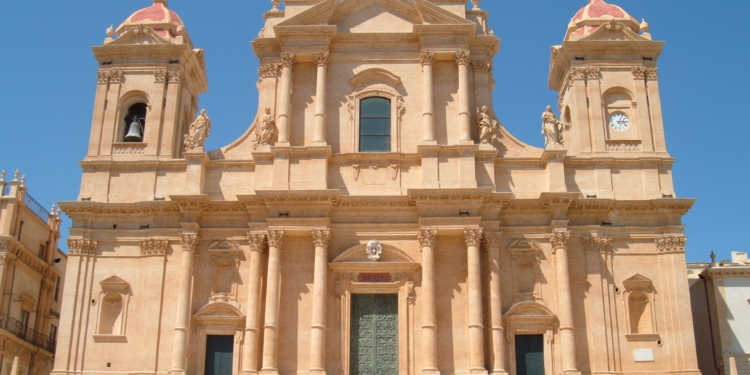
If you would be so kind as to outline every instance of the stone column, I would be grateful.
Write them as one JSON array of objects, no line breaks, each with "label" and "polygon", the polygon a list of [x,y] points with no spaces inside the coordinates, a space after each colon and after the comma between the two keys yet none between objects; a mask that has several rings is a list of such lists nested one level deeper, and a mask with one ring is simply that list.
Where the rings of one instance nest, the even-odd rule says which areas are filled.
[{"label": "stone column", "polygon": [[278,140],[277,145],[282,146],[289,146],[290,142],[289,130],[291,111],[291,100],[292,68],[295,62],[294,54],[288,53],[281,53],[281,76],[279,101],[278,116]]},{"label": "stone column", "polygon": [[266,299],[265,312],[264,335],[263,357],[261,374],[278,374],[277,364],[278,326],[280,289],[280,255],[284,240],[284,231],[280,230],[268,230],[268,237],[269,252],[268,263],[268,270],[266,282]]},{"label": "stone column", "polygon": [[439,375],[440,373],[437,366],[437,339],[436,334],[437,328],[435,299],[434,254],[437,238],[437,230],[433,230],[421,228],[418,234],[418,238],[422,254],[421,258],[422,272],[422,296],[420,297],[422,310],[422,343],[423,365],[422,374]]},{"label": "stone column", "polygon": [[456,61],[458,65],[458,71],[459,121],[459,143],[464,144],[473,144],[471,136],[471,117],[469,102],[469,62],[469,51],[458,51],[456,54]]},{"label": "stone column", "polygon": [[314,272],[313,299],[311,337],[310,368],[309,374],[326,374],[325,364],[326,348],[326,312],[327,270],[328,264],[327,253],[328,245],[330,238],[330,230],[326,229],[322,230],[312,230],[312,236],[315,249]]},{"label": "stone column", "polygon": [[560,326],[559,328],[561,341],[562,359],[562,373],[579,373],[576,363],[575,331],[573,321],[573,315],[569,273],[567,243],[570,237],[570,231],[557,229],[551,234],[550,239],[555,257],[557,287],[558,309],[557,313]]},{"label": "stone column", "polygon": [[500,249],[502,241],[502,233],[494,232],[489,232],[484,234],[486,243],[488,250],[488,268],[490,272],[489,278],[490,304],[491,339],[492,345],[492,364],[491,373],[494,375],[507,374],[505,358],[505,342],[502,312],[502,302],[500,278]]},{"label": "stone column", "polygon": [[464,232],[468,255],[468,306],[469,340],[469,373],[488,373],[484,367],[483,319],[482,310],[481,266],[480,247],[482,235],[482,228],[477,229],[465,229]]},{"label": "stone column", "polygon": [[189,324],[191,313],[191,290],[194,253],[199,242],[199,236],[195,233],[183,233],[181,236],[182,247],[180,277],[179,278],[179,287],[176,306],[176,316],[171,375],[186,374],[187,351]]},{"label": "stone column", "polygon": [[315,109],[314,132],[314,143],[318,145],[326,145],[326,123],[327,119],[326,108],[326,89],[327,77],[328,53],[324,52],[314,54],[317,66],[317,79],[316,88]]},{"label": "stone column", "polygon": [[251,252],[250,257],[250,271],[248,281],[248,292],[246,316],[246,325],[244,333],[244,343],[242,351],[242,366],[241,375],[247,375],[258,373],[257,359],[257,355],[259,336],[259,310],[261,297],[260,290],[261,262],[261,258],[266,246],[266,233],[248,233],[248,240]]},{"label": "stone column", "polygon": [[423,143],[433,144],[436,143],[435,139],[434,116],[434,102],[433,69],[432,65],[434,61],[434,52],[430,51],[422,51],[420,54],[420,60],[422,67],[422,80],[423,112]]}]

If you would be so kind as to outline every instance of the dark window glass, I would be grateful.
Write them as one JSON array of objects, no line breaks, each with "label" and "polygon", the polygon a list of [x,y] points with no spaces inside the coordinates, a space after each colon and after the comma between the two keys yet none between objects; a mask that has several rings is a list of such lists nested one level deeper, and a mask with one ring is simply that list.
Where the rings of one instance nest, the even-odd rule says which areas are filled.
[{"label": "dark window glass", "polygon": [[360,102],[360,152],[391,152],[391,100],[384,98],[374,97],[365,99]]},{"label": "dark window glass", "polygon": [[136,103],[129,108],[125,118],[124,137],[124,142],[143,142],[143,136],[146,124],[145,122],[147,110],[147,105],[144,103]]}]

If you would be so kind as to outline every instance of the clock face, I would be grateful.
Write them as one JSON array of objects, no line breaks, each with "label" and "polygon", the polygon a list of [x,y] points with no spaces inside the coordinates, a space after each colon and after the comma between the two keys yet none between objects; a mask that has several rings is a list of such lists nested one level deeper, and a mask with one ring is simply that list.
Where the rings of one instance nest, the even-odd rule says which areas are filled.
[{"label": "clock face", "polygon": [[625,114],[620,112],[616,112],[611,115],[609,121],[609,126],[613,129],[617,131],[624,131],[628,129],[630,125],[629,118]]}]

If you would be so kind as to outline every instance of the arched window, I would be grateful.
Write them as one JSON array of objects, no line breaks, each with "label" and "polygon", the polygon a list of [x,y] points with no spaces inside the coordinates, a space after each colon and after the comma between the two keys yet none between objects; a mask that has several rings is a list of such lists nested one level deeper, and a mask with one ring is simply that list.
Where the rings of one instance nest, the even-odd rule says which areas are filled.
[{"label": "arched window", "polygon": [[146,122],[145,124],[147,109],[147,104],[143,103],[136,103],[129,107],[125,120],[124,132],[124,142],[143,142],[143,138],[145,129]]},{"label": "arched window", "polygon": [[360,118],[359,124],[360,128],[359,137],[359,152],[391,152],[391,102],[389,99],[380,97],[371,97],[361,100],[360,105]]}]

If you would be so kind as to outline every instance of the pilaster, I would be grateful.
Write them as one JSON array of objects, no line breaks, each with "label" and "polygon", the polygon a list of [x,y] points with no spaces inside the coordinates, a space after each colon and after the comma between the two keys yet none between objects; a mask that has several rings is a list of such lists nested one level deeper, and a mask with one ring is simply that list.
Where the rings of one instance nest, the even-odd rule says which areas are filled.
[{"label": "pilaster", "polygon": [[435,296],[435,263],[434,256],[437,240],[437,230],[424,228],[420,228],[418,235],[419,246],[422,252],[421,260],[422,270],[422,294],[421,298],[422,318],[422,347],[423,361],[422,375],[440,375],[437,365],[437,326]]}]

